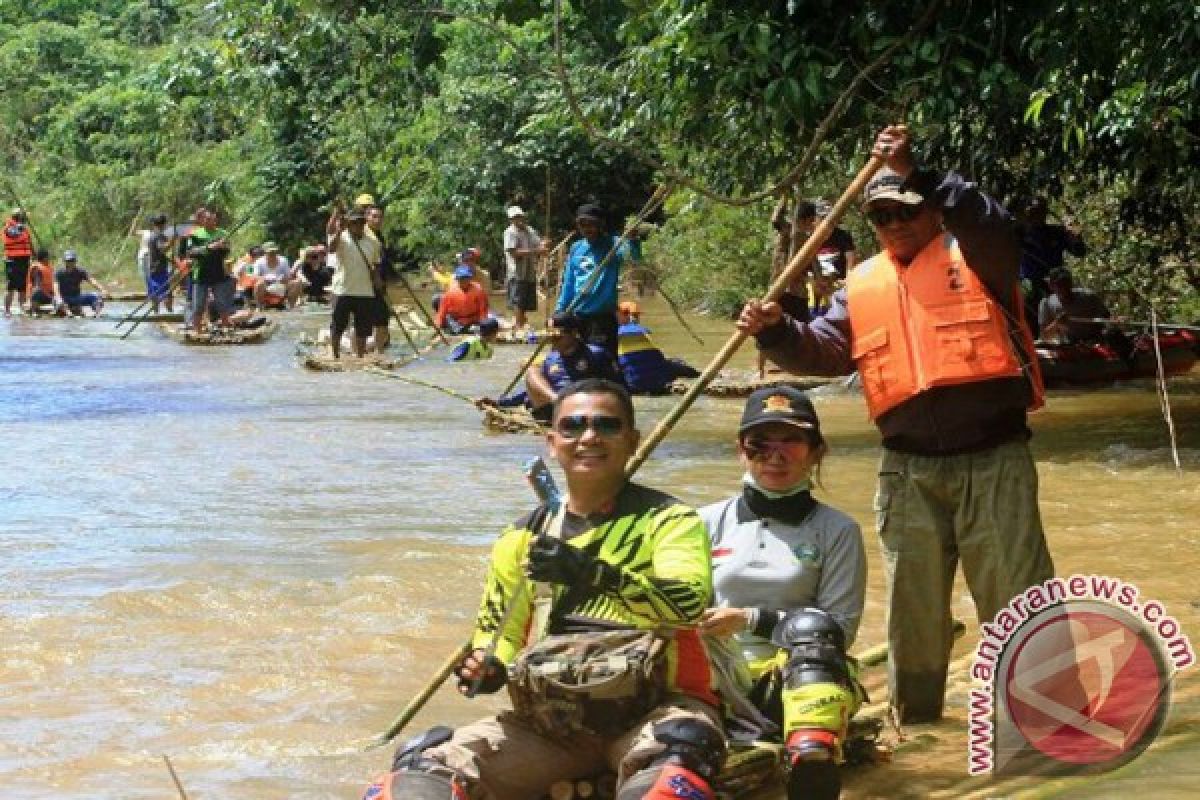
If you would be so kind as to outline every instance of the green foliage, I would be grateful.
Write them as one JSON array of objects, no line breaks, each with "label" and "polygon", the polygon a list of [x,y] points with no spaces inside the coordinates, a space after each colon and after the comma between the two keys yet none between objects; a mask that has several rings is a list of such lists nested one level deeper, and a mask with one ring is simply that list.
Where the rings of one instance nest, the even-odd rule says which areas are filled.
[{"label": "green foliage", "polygon": [[664,288],[671,296],[681,298],[694,307],[726,317],[741,308],[746,299],[763,295],[769,279],[772,254],[771,238],[759,234],[763,219],[770,216],[772,203],[743,207],[731,207],[700,198],[694,198],[671,206],[671,223],[649,238],[644,248],[645,263],[661,278]]},{"label": "green foliage", "polygon": [[[961,170],[1006,201],[1045,194],[1056,212],[1080,222],[1093,245],[1078,269],[1087,283],[1119,293],[1132,314],[1150,301],[1165,309],[1194,307],[1200,279],[1194,232],[1200,224],[1200,66],[1200,7],[1189,0],[1065,0],[1051,6],[1007,0],[942,3],[920,34],[904,39],[929,0],[787,0],[562,0],[563,62],[587,121],[617,145],[591,139],[568,107],[554,48],[555,0],[449,0],[428,4],[397,0],[50,0],[33,4],[0,0],[0,77],[7,91],[0,113],[0,145],[11,181],[38,218],[80,247],[114,251],[135,215],[163,210],[178,218],[201,201],[217,202],[231,221],[255,207],[241,241],[267,236],[292,247],[320,236],[328,203],[369,191],[386,200],[393,233],[427,258],[478,244],[491,264],[499,263],[504,206],[519,202],[556,240],[570,227],[576,204],[594,200],[611,209],[614,223],[635,213],[658,184],[676,172],[718,192],[742,195],[779,181],[821,129],[817,160],[801,178],[800,194],[833,199],[862,163],[874,132],[886,121],[907,121],[928,163]],[[678,295],[721,314],[763,288],[769,259],[769,201],[738,210],[682,192],[669,206],[646,250]],[[866,255],[873,241],[859,218],[847,220]],[[898,43],[887,63],[860,82],[860,70]]]}]

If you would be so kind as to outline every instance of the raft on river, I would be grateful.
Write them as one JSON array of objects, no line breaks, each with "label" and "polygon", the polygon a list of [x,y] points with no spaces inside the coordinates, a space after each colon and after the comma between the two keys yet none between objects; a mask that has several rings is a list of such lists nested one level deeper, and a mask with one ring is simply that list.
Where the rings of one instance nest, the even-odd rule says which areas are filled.
[{"label": "raft on river", "polygon": [[159,329],[170,338],[183,344],[201,346],[216,346],[258,344],[266,341],[275,333],[279,326],[277,322],[269,321],[257,328],[237,328],[231,329],[211,328],[204,332],[200,332],[170,324],[159,324]]},{"label": "raft on river", "polygon": [[[723,370],[702,390],[702,394],[717,397],[746,397],[759,389],[773,386],[788,385],[806,391],[845,381],[842,377],[833,378],[823,377],[783,375],[761,379],[749,371]],[[694,379],[679,378],[668,385],[672,394],[685,394],[694,383]]]},{"label": "raft on river", "polygon": [[[1097,342],[1068,344],[1037,342],[1036,349],[1045,384],[1050,387],[1102,385],[1120,381],[1154,377],[1159,373],[1153,338],[1147,333],[1133,337],[1133,351],[1127,360],[1106,344]],[[1196,362],[1200,338],[1188,331],[1176,331],[1166,330],[1158,334],[1158,345],[1161,352],[1163,373],[1167,376],[1183,374],[1191,370]]]},{"label": "raft on river", "polygon": [[369,353],[363,357],[356,356],[350,351],[343,351],[340,358],[334,358],[328,348],[310,349],[297,347],[297,358],[306,369],[319,372],[348,372],[372,369],[390,371],[404,366],[414,361],[418,357],[410,354],[394,358],[375,353]]}]

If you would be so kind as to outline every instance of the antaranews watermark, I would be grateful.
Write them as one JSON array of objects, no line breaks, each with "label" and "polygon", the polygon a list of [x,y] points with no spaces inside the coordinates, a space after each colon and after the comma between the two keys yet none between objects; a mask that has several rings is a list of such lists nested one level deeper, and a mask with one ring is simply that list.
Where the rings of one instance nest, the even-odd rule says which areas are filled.
[{"label": "antaranews watermark", "polygon": [[1173,674],[1196,663],[1193,647],[1176,619],[1158,601],[1143,601],[1137,588],[1119,579],[1094,574],[1050,579],[1019,594],[989,622],[984,623],[971,674],[974,682],[969,698],[968,770],[970,774],[1080,774],[1105,772],[1135,759],[1159,734],[1169,709]]}]

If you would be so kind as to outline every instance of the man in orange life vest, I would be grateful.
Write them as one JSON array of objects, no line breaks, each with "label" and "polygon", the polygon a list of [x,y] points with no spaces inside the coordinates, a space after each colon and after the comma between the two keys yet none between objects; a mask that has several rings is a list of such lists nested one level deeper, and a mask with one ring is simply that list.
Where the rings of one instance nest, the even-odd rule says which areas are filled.
[{"label": "man in orange life vest", "polygon": [[1021,246],[1013,218],[1002,206],[955,173],[939,174],[915,167],[906,128],[892,125],[878,134],[873,152],[887,163],[865,188],[864,206],[884,250],[848,275],[846,288],[835,293],[830,313],[807,324],[785,316],[777,304],[752,301],[743,309],[737,327],[755,338],[768,357],[790,372],[845,374],[858,367],[870,416],[884,435],[875,507],[887,573],[890,701],[906,723],[931,721],[941,717],[951,641],[950,598],[959,559],[981,621],[989,621],[1015,594],[1054,575],[1037,506],[1037,474],[1028,446],[1027,411],[1042,405],[1042,384],[1017,285]]},{"label": "man in orange life vest", "polygon": [[26,299],[25,291],[31,260],[33,253],[31,232],[25,212],[20,208],[16,208],[5,222],[3,228],[3,244],[6,278],[7,282],[4,301],[4,316],[11,316],[11,305],[13,297],[17,297],[18,307],[25,305]]}]

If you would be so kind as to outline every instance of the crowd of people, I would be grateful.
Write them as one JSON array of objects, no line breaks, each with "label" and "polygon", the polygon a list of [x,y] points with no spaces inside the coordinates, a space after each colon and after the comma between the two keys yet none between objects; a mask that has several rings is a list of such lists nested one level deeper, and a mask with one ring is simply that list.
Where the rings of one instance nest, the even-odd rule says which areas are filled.
[{"label": "crowd of people", "polygon": [[[814,498],[829,443],[812,400],[786,383],[752,392],[732,438],[744,476],[738,492],[698,510],[625,476],[639,439],[631,393],[662,393],[673,378],[696,373],[655,348],[636,302],[618,302],[621,269],[637,256],[613,232],[602,207],[583,204],[547,325],[551,350],[526,371],[524,390],[478,404],[527,408],[548,426],[546,445],[565,475],[567,491],[505,527],[494,546],[470,647],[455,672],[467,696],[509,689],[513,708],[455,730],[436,728],[404,745],[367,798],[524,800],[545,795],[554,783],[613,773],[617,800],[676,797],[713,798],[726,752],[734,744],[774,739],[783,746],[789,800],[837,798],[849,723],[865,697],[850,651],[864,615],[868,567],[862,533],[854,518]],[[885,571],[889,702],[901,724],[933,723],[943,716],[952,636],[950,597],[960,563],[980,621],[987,621],[1024,589],[1052,578],[1054,569],[1041,521],[1027,415],[1044,401],[1033,330],[1075,341],[1101,336],[1110,312],[1095,295],[1075,288],[1060,256],[1084,247],[1075,230],[1045,231],[1045,209],[1032,204],[1022,222],[960,174],[917,167],[905,127],[880,130],[872,152],[886,163],[865,186],[861,205],[882,249],[861,262],[851,235],[837,228],[780,302],[748,301],[735,322],[763,356],[789,374],[861,375],[867,411],[883,438],[874,506]],[[291,263],[271,241],[230,260],[229,235],[212,209],[199,208],[187,229],[170,230],[160,214],[142,237],[138,257],[151,299],[171,309],[173,289],[184,285],[190,325],[229,324],[236,303],[261,309],[330,299],[332,355],[349,328],[354,355],[388,347],[387,285],[397,258],[384,242],[382,209],[366,194],[351,209],[330,214],[324,242],[307,247]],[[59,271],[33,243],[19,208],[5,221],[6,301],[98,310],[105,291],[67,250]],[[478,249],[468,246],[450,271],[432,270],[441,288],[434,323],[448,332],[474,334],[452,349],[450,360],[489,359],[499,331]],[[503,236],[506,303],[519,330],[539,307],[539,263],[548,249],[519,206],[510,206]],[[817,203],[780,204],[775,216],[777,273],[829,210]],[[970,340],[973,356],[964,359],[960,342]],[[972,315],[943,313],[968,306]]]},{"label": "crowd of people", "polygon": [[[645,338],[634,307],[615,304],[615,290],[573,301],[607,286],[612,240],[597,231],[595,210],[585,208],[552,327],[553,353],[527,375],[524,398],[548,422],[547,447],[566,475],[566,497],[547,501],[506,528],[495,543],[471,646],[455,672],[467,696],[508,689],[513,708],[458,729],[436,728],[400,747],[391,768],[365,797],[518,799],[544,796],[556,785],[611,773],[617,800],[676,797],[713,798],[727,750],[740,743],[775,739],[783,745],[789,800],[837,798],[849,722],[865,697],[848,653],[864,616],[868,566],[861,529],[852,518],[814,498],[829,445],[815,407],[805,393],[786,385],[763,387],[748,397],[733,440],[744,475],[740,492],[696,511],[667,494],[629,481],[624,470],[639,441],[633,405],[617,362],[621,330]],[[982,622],[1022,591],[1053,576],[1053,566],[1041,523],[1026,414],[1041,405],[1043,393],[1020,287],[1022,249],[1017,221],[1001,205],[956,173],[917,168],[906,128],[891,125],[879,133],[872,151],[887,164],[866,186],[862,203],[882,250],[837,278],[822,314],[785,303],[748,301],[736,322],[767,358],[790,373],[861,374],[868,411],[883,436],[875,505],[886,579],[889,703],[903,724],[930,723],[942,718],[952,637],[949,598],[959,562]],[[951,345],[955,324],[983,355],[967,360]],[[979,311],[969,319],[951,320],[929,310],[965,303]],[[841,241],[837,253],[854,254],[853,244]]]},{"label": "crowd of people", "polygon": [[[77,253],[70,249],[64,250],[60,267],[55,269],[49,250],[43,247],[35,247],[33,232],[24,209],[15,208],[4,222],[3,235],[6,281],[4,315],[11,318],[14,298],[19,309],[31,314],[45,313],[66,316],[97,316],[109,294],[107,288],[79,264]],[[85,285],[96,291],[90,292],[84,291]]]}]

